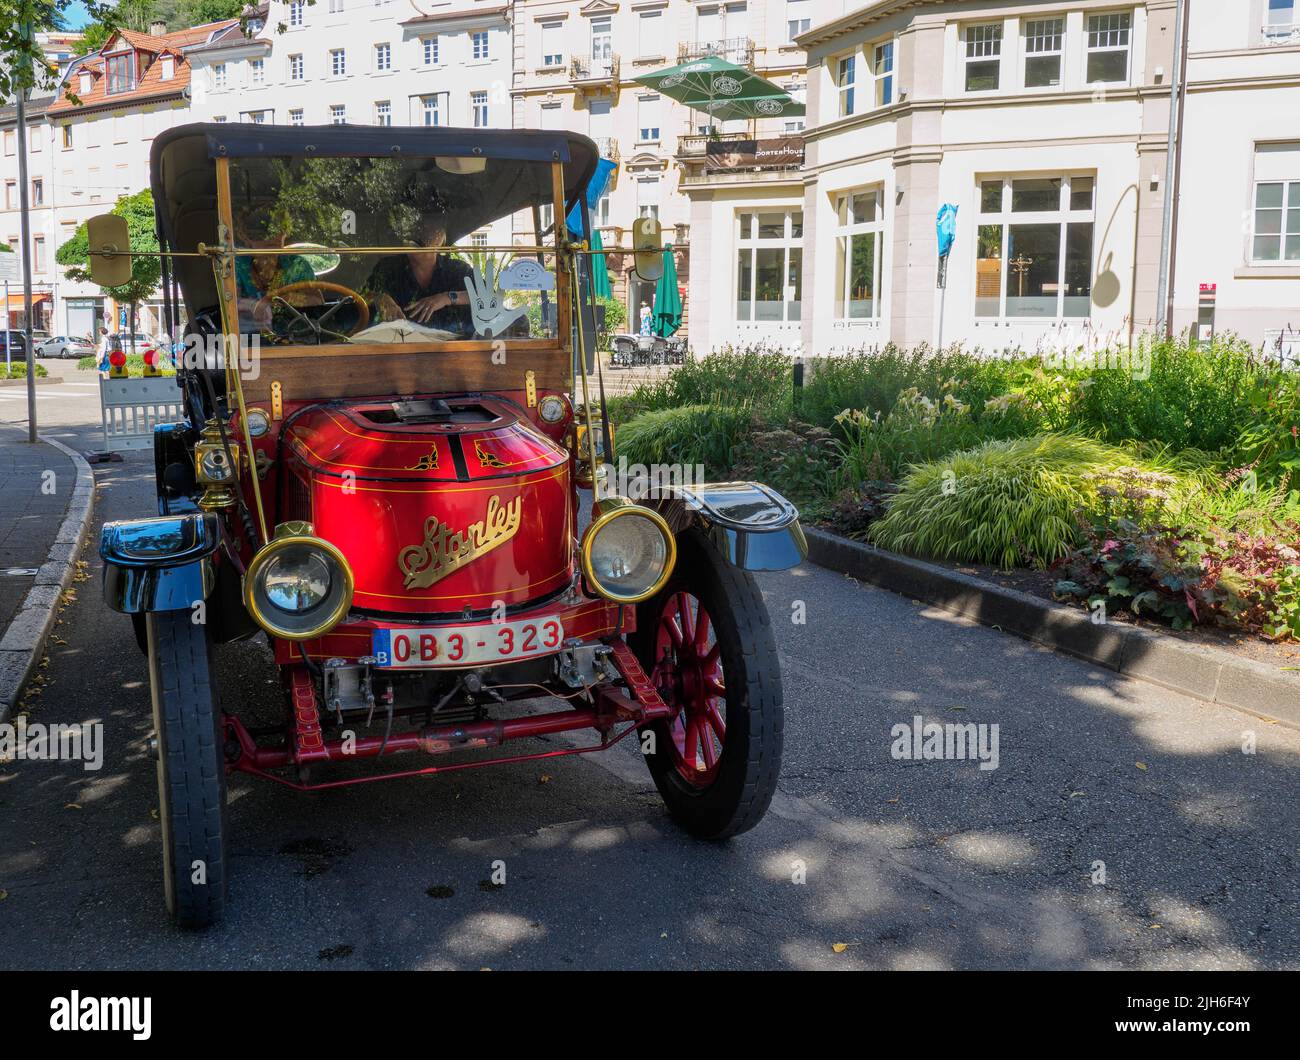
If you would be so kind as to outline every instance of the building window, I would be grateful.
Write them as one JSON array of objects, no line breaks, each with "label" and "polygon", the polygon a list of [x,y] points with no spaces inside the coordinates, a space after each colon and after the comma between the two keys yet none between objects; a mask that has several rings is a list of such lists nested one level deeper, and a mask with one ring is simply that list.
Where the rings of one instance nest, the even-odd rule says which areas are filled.
[{"label": "building window", "polygon": [[839,105],[838,113],[840,117],[852,115],[855,111],[856,53],[839,59],[837,66],[836,84],[838,89]]},{"label": "building window", "polygon": [[661,133],[660,124],[660,99],[658,95],[639,97],[637,105],[639,138],[639,142],[659,142]]},{"label": "building window", "polygon": [[378,72],[392,71],[392,64],[391,43],[380,43],[375,46],[375,70]]},{"label": "building window", "polygon": [[1300,261],[1300,142],[1258,145],[1256,149],[1254,163],[1255,185],[1254,189],[1251,260],[1263,264]]},{"label": "building window", "polygon": [[71,150],[73,147],[73,133],[71,124],[66,124],[61,127],[61,141],[63,150]]},{"label": "building window", "polygon": [[596,227],[607,227],[610,223],[610,195],[607,190],[599,199],[593,213],[593,225]]},{"label": "building window", "polygon": [[487,31],[476,31],[471,34],[471,49],[472,59],[477,60],[485,60],[489,58],[489,35]]},{"label": "building window", "polygon": [[803,211],[743,212],[739,213],[736,295],[736,317],[737,321],[770,322],[793,322],[801,319],[802,251]]},{"label": "building window", "polygon": [[1026,88],[1055,87],[1060,85],[1065,24],[1064,17],[1038,20],[1026,20],[1024,24],[1024,47],[1025,57],[1024,84]]},{"label": "building window", "polygon": [[289,125],[300,126],[304,124],[304,114],[303,109],[299,108],[289,109],[288,115],[289,117]]},{"label": "building window", "polygon": [[265,84],[265,60],[260,58],[251,60],[249,65],[250,75],[250,84],[256,86]]},{"label": "building window", "polygon": [[786,12],[787,42],[793,43],[798,35],[804,33],[810,28],[811,22],[812,0],[786,0]]},{"label": "building window", "polygon": [[439,38],[435,36],[421,38],[422,57],[424,65],[428,66],[437,65],[439,62]]},{"label": "building window", "polygon": [[301,54],[296,54],[288,56],[288,68],[289,78],[290,82],[303,81],[305,72],[304,59]]},{"label": "building window", "polygon": [[331,124],[346,124],[346,105],[337,104],[330,106],[330,114]]},{"label": "building window", "polygon": [[638,21],[638,57],[652,57],[665,55],[666,51],[663,39],[663,30],[662,11],[640,11]]},{"label": "building window", "polygon": [[305,0],[291,0],[288,6],[288,19],[290,27],[300,27],[304,25]]},{"label": "building window", "polygon": [[331,14],[338,14],[344,12],[344,0],[329,0],[328,11]]},{"label": "building window", "polygon": [[444,124],[445,108],[443,101],[445,93],[431,95],[420,97],[420,123],[426,126],[440,126]]},{"label": "building window", "polygon": [[470,241],[470,245],[475,248],[485,248],[488,244],[488,233],[484,232],[476,232],[471,234]]},{"label": "building window", "polygon": [[1106,83],[1127,82],[1128,78],[1131,25],[1131,14],[1127,12],[1088,16],[1087,83]]},{"label": "building window", "polygon": [[375,105],[375,117],[376,125],[386,127],[392,125],[392,110],[391,101],[378,101]]},{"label": "building window", "polygon": [[851,191],[839,197],[837,204],[835,316],[839,320],[856,320],[877,319],[881,314],[881,265],[883,250],[883,192],[878,189]]},{"label": "building window", "polygon": [[346,75],[346,58],[345,49],[333,49],[329,51],[331,75],[338,77]]},{"label": "building window", "polygon": [[17,185],[16,181],[5,181],[5,209],[12,210],[17,208]]},{"label": "building window", "polygon": [[46,270],[45,239],[43,236],[35,236],[33,240],[33,269],[35,272],[42,273]]},{"label": "building window", "polygon": [[121,55],[110,56],[106,61],[106,71],[107,75],[106,88],[107,94],[115,94],[133,90],[136,86],[135,68],[136,68],[134,52]]},{"label": "building window", "polygon": [[965,78],[965,91],[970,92],[998,90],[1000,80],[1001,47],[1004,27],[1000,23],[966,27]]},{"label": "building window", "polygon": [[223,90],[227,87],[228,81],[228,73],[226,64],[222,63],[213,65],[213,76],[214,86],[216,89]]},{"label": "building window", "polygon": [[540,23],[542,59],[542,65],[546,67],[554,67],[563,65],[563,23],[559,22]]},{"label": "building window", "polygon": [[44,197],[43,193],[44,187],[43,179],[33,179],[31,183],[32,187],[31,206],[39,206],[44,204]]},{"label": "building window", "polygon": [[1091,174],[1059,177],[992,178],[981,181],[977,236],[975,316],[988,318],[1057,320],[1086,318],[1090,316],[1095,179]]},{"label": "building window", "polygon": [[246,112],[242,115],[246,123],[259,124],[267,124],[270,120],[272,112],[265,110]]},{"label": "building window", "polygon": [[488,95],[487,91],[476,91],[471,93],[470,101],[473,128],[486,128],[489,124],[489,116]]},{"label": "building window", "polygon": [[1272,44],[1287,44],[1300,40],[1300,25],[1296,19],[1296,0],[1268,0],[1266,22],[1263,28],[1264,42]]},{"label": "building window", "polygon": [[639,177],[637,183],[637,216],[658,219],[660,211],[660,203],[661,185],[659,176]]},{"label": "building window", "polygon": [[160,58],[160,79],[165,81],[174,79],[175,69],[175,61],[173,56],[169,55],[165,55]]},{"label": "building window", "polygon": [[219,124],[227,122],[227,117],[224,115],[213,115],[212,121]]},{"label": "building window", "polygon": [[889,41],[875,47],[873,56],[874,100],[876,107],[888,106],[893,102],[894,80],[894,41]]}]

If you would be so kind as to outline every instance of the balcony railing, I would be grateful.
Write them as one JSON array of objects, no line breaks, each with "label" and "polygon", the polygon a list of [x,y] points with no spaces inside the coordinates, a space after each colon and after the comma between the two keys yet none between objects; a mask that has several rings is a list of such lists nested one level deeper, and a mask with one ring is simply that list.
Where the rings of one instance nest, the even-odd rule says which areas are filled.
[{"label": "balcony railing", "polygon": [[[777,134],[753,136],[748,133],[724,133],[716,135],[686,135],[678,137],[677,158],[683,162],[696,165],[703,163],[703,170],[694,172],[757,171],[773,171],[797,169],[803,165],[804,150],[802,137]],[[751,150],[730,152],[726,149],[728,144],[736,144],[738,149],[745,141],[755,145]],[[714,154],[710,156],[709,145],[715,145]]]},{"label": "balcony railing", "polygon": [[681,42],[678,48],[678,62],[683,62],[711,56],[715,56],[739,65],[753,67],[755,44],[750,38],[731,38],[719,41],[693,43]]},{"label": "balcony railing", "polygon": [[1290,23],[1288,24],[1269,24],[1264,26],[1262,30],[1262,37],[1264,45],[1293,45],[1300,44],[1300,23]]},{"label": "balcony railing", "polygon": [[600,157],[617,162],[620,158],[620,153],[618,141],[612,137],[592,137],[599,150]]},{"label": "balcony railing", "polygon": [[618,81],[620,66],[620,57],[616,54],[605,56],[576,56],[572,59],[570,68],[571,78],[575,81],[587,82]]}]

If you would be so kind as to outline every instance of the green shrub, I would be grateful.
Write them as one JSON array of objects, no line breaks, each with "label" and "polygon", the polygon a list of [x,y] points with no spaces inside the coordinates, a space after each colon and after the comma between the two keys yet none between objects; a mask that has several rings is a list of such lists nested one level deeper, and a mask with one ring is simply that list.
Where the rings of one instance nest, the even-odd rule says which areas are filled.
[{"label": "green shrub", "polygon": [[[127,376],[138,377],[143,375],[144,365],[143,355],[139,354],[132,355],[128,353],[126,362]],[[98,355],[89,355],[79,359],[76,367],[80,370],[98,370],[99,360]],[[162,362],[160,369],[162,376],[172,376],[176,374],[165,356],[160,355]]]},{"label": "green shrub", "polygon": [[616,411],[620,419],[628,419],[644,411],[666,409],[689,405],[710,405],[733,408],[750,407],[776,420],[786,419],[790,408],[793,380],[793,357],[760,346],[737,348],[728,346],[700,358],[688,358],[662,378],[641,385],[629,394],[609,403],[612,417]]},{"label": "green shrub", "polygon": [[1087,476],[1134,462],[1130,453],[1089,438],[1067,434],[1049,434],[1029,438],[992,441],[913,468],[903,480],[883,519],[872,525],[869,539],[887,549],[927,557],[1001,565],[1046,565],[1065,556],[1081,535],[1078,513],[1095,508],[1095,488]]},{"label": "green shrub", "polygon": [[752,413],[748,408],[696,404],[644,412],[615,431],[615,454],[630,464],[690,465],[703,464],[709,477],[724,476],[734,464],[736,443],[751,429]]},{"label": "green shrub", "polygon": [[[26,364],[24,360],[16,359],[6,366],[5,362],[0,359],[0,378],[21,379],[26,379]],[[48,376],[48,370],[42,365],[35,362],[35,378],[44,378]]]},{"label": "green shrub", "polygon": [[734,478],[757,481],[770,485],[799,506],[806,518],[820,518],[825,498],[832,492],[840,461],[839,448],[830,431],[822,427],[792,421],[785,426],[756,424],[754,430],[737,446],[735,466],[728,473]]}]

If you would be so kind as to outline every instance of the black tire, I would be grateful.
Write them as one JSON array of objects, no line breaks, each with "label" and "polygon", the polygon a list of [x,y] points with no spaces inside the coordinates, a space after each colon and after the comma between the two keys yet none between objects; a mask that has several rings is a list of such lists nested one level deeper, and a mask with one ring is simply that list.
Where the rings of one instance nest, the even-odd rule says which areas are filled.
[{"label": "black tire", "polygon": [[[164,849],[164,886],[167,908],[175,924],[185,929],[201,929],[221,919],[227,899],[227,869],[225,861],[225,833],[226,780],[220,712],[214,684],[211,640],[205,625],[194,623],[189,609],[147,614],[146,623],[154,723],[157,742],[159,803]],[[200,861],[205,880],[194,882]]]},{"label": "black tire", "polygon": [[771,802],[779,777],[783,745],[784,713],[781,672],[769,616],[753,576],[729,564],[697,530],[679,536],[677,565],[662,592],[638,606],[637,631],[628,639],[651,680],[661,684],[660,693],[670,703],[679,690],[656,674],[656,639],[664,611],[679,592],[695,596],[710,616],[720,656],[725,688],[725,738],[713,780],[704,787],[684,779],[674,747],[671,722],[659,722],[647,728],[654,733],[655,753],[644,755],[653,779],[673,818],[688,832],[700,838],[719,840],[743,833],[759,823]]}]

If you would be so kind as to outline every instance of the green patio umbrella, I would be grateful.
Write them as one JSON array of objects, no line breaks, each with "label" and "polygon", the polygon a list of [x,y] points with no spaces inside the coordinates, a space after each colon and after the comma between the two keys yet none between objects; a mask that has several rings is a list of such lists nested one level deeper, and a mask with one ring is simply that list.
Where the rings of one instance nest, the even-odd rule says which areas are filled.
[{"label": "green patio umbrella", "polygon": [[[592,280],[592,288],[594,296],[607,298],[612,297],[612,292],[604,253],[591,254],[590,265]],[[596,251],[603,251],[603,241],[599,230],[593,230],[590,242],[591,250]]]},{"label": "green patio umbrella", "polygon": [[806,108],[778,86],[745,68],[715,56],[707,56],[662,70],[633,77],[633,81],[653,89],[693,109],[703,111],[718,120],[749,119],[773,117],[796,117],[805,115]]},{"label": "green patio umbrella", "polygon": [[672,244],[667,244],[664,249],[664,268],[655,290],[651,327],[654,334],[661,337],[667,337],[675,333],[682,324],[682,303],[678,289],[678,279]]}]

